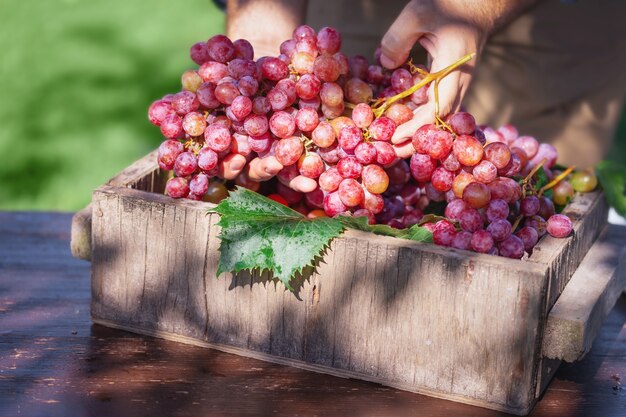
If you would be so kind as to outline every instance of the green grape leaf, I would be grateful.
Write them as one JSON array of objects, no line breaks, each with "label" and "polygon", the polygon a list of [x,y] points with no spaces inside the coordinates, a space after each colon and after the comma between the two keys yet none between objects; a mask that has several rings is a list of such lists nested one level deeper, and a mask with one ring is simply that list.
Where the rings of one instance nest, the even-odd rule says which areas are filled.
[{"label": "green grape leaf", "polygon": [[620,165],[609,161],[601,161],[596,168],[596,174],[604,190],[605,195],[610,206],[614,208],[621,216],[626,216],[626,167]]},{"label": "green grape leaf", "polygon": [[535,190],[538,191],[543,187],[549,183],[550,181],[547,176],[544,167],[542,166],[535,174],[536,182],[534,186]]},{"label": "green grape leaf", "polygon": [[295,211],[261,195],[244,188],[239,187],[212,210],[220,215],[220,257],[216,275],[226,272],[238,272],[244,270],[270,270],[287,288],[291,289],[290,281],[297,273],[301,273],[306,266],[314,266],[315,261],[329,245],[331,240],[343,232],[344,227],[337,219],[325,218],[309,219]]},{"label": "green grape leaf", "polygon": [[375,225],[369,225],[366,217],[355,217],[339,216],[338,219],[345,227],[373,233],[380,235],[390,236],[417,241],[422,242],[432,242],[432,233],[426,229],[417,225],[403,229],[396,229],[386,225],[377,224]]}]

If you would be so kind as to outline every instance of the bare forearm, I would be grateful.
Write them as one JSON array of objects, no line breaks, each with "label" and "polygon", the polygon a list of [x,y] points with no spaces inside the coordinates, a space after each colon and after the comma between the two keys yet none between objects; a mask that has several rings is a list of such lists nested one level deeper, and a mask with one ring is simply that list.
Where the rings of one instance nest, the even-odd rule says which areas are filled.
[{"label": "bare forearm", "polygon": [[227,35],[232,39],[244,38],[251,42],[255,50],[255,57],[278,54],[280,43],[285,40],[290,38],[295,27],[303,23],[306,12],[307,0],[229,0],[227,7]]}]

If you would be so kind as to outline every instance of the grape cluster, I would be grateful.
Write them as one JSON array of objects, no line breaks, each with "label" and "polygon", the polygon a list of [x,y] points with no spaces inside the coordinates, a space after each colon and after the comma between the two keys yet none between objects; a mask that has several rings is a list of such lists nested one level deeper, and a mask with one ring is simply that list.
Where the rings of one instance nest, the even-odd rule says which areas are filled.
[{"label": "grape cluster", "polygon": [[[261,57],[255,61],[252,45],[244,39],[233,41],[222,35],[194,44],[190,51],[191,59],[200,67],[182,73],[182,91],[153,102],[148,111],[149,121],[159,127],[166,139],[158,149],[158,164],[162,170],[173,170],[174,176],[167,182],[166,193],[172,197],[217,202],[226,197],[228,187],[234,184],[257,191],[310,217],[346,215],[366,216],[370,224],[379,223],[402,229],[420,223],[426,213],[445,202],[444,219],[423,224],[432,231],[435,244],[516,258],[520,258],[534,246],[544,233],[563,238],[571,233],[571,220],[555,213],[553,201],[532,189],[534,168],[540,165],[550,177],[557,157],[555,148],[528,136],[519,136],[514,126],[503,126],[497,130],[477,125],[471,113],[459,112],[417,130],[411,141],[417,153],[405,161],[398,158],[390,141],[397,127],[413,118],[413,111],[428,101],[426,85],[401,98],[395,97],[381,114],[374,111],[372,105],[407,91],[423,79],[426,68],[408,64],[391,72],[380,65],[380,51],[375,52],[375,65],[362,56],[348,57],[341,52],[341,37],[337,30],[326,26],[317,32],[305,24],[294,30],[292,38],[282,43],[278,57]],[[263,183],[252,181],[245,170],[231,183],[220,179],[220,165],[234,155],[242,155],[249,162],[255,158],[274,158],[282,167],[274,179]],[[288,186],[298,175],[315,180],[318,187],[307,193],[297,192]],[[555,203],[562,204],[574,193],[568,181],[562,181],[553,189]]]}]

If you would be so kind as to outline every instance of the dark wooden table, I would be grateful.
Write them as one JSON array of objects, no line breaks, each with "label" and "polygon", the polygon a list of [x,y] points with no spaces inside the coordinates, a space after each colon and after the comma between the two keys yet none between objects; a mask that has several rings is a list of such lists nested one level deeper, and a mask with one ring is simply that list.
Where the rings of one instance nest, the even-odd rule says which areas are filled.
[{"label": "dark wooden table", "polygon": [[[338,378],[195,347],[105,328],[91,323],[89,312],[90,291],[89,287],[90,263],[71,258],[69,244],[71,214],[45,213],[6,213],[0,213],[0,416],[263,416],[368,416],[502,416],[506,414],[405,392],[361,381]],[[591,352],[579,363],[563,365],[531,416],[626,416],[626,390],[621,389],[620,379],[626,372],[626,297],[621,297],[598,336]]]}]

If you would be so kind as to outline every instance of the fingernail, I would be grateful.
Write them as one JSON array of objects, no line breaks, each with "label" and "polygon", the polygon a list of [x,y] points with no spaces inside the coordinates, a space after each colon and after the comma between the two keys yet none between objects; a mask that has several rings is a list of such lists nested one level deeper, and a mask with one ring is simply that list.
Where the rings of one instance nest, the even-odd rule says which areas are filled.
[{"label": "fingernail", "polygon": [[380,59],[381,65],[389,69],[395,68],[396,66],[394,62],[395,61],[393,61],[385,55],[381,55]]}]

